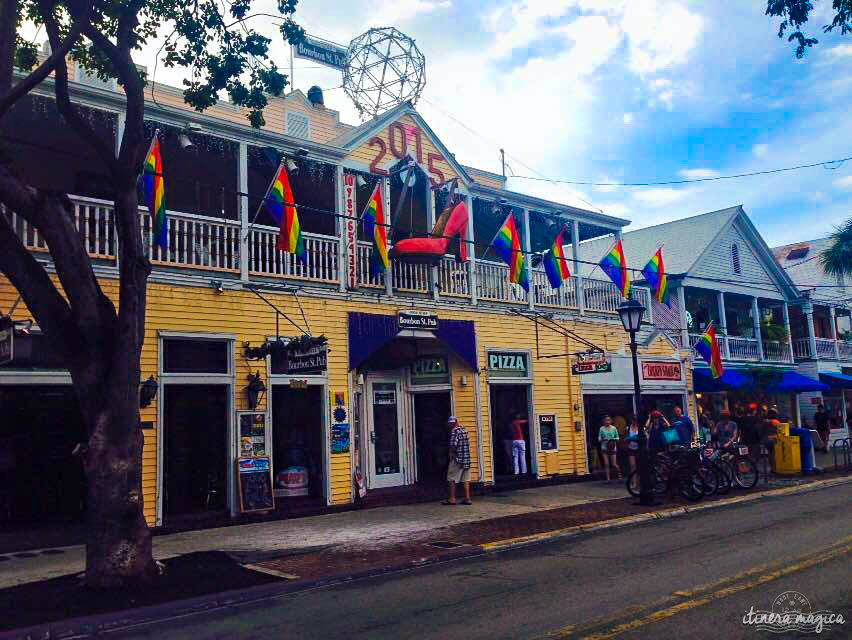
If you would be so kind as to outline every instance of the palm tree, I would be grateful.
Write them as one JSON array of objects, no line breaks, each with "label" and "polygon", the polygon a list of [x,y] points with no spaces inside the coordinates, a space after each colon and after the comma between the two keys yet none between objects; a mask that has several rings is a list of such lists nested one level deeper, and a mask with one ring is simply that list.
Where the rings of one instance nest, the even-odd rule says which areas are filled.
[{"label": "palm tree", "polygon": [[831,235],[832,244],[821,254],[821,262],[824,270],[827,274],[837,276],[852,276],[852,218],[848,218],[841,226],[837,227],[835,232]]}]

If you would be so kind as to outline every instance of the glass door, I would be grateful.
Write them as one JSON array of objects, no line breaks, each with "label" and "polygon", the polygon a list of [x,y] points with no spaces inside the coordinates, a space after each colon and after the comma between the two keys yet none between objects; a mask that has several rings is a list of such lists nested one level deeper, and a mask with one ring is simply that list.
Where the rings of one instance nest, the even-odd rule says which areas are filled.
[{"label": "glass door", "polygon": [[398,380],[386,379],[370,380],[368,384],[369,432],[369,442],[368,447],[371,460],[369,465],[370,487],[375,488],[398,486],[404,484],[404,474],[402,462],[402,427],[400,413],[400,385]]}]

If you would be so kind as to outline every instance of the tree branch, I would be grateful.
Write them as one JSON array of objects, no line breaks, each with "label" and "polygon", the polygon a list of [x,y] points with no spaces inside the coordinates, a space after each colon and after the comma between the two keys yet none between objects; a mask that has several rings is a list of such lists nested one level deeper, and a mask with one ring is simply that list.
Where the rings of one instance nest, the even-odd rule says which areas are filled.
[{"label": "tree branch", "polygon": [[[80,115],[75,106],[71,103],[68,85],[68,78],[67,65],[64,60],[55,66],[55,84],[54,88],[58,110],[65,120],[80,137],[95,150],[111,174],[115,176],[118,168],[114,151],[98,137],[95,131]],[[39,7],[52,49],[57,49],[61,47],[60,30],[52,10],[52,6],[45,0],[39,0]],[[92,29],[87,20],[82,22],[82,30],[85,35]]]},{"label": "tree branch", "polygon": [[17,0],[0,0],[0,93],[5,93],[10,89],[14,73],[16,44],[16,27],[18,12]]},{"label": "tree branch", "polygon": [[33,71],[25,78],[13,86],[0,101],[0,119],[13,104],[45,79],[56,66],[61,59],[64,63],[65,57],[79,37],[90,12],[91,4],[88,4],[85,10],[85,17],[74,21],[68,34],[57,49],[53,49],[51,54],[37,69]]}]

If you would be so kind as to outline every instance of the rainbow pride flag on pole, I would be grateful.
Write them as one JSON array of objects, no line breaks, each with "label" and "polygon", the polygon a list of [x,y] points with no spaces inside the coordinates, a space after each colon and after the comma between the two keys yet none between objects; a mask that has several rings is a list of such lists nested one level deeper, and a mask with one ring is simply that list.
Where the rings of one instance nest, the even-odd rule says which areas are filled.
[{"label": "rainbow pride flag on pole", "polygon": [[654,299],[671,307],[670,294],[668,287],[667,276],[665,272],[664,263],[661,246],[641,271],[643,275],[650,286]]},{"label": "rainbow pride flag on pole", "polygon": [[166,213],[163,167],[159,141],[159,131],[155,131],[154,136],[150,144],[143,166],[142,180],[145,200],[152,218],[152,232],[153,242],[165,250],[168,245],[168,228]]},{"label": "rainbow pride flag on pole", "polygon": [[715,327],[712,322],[704,333],[693,346],[693,347],[709,365],[714,380],[723,376],[724,370]]},{"label": "rainbow pride flag on pole", "polygon": [[521,249],[520,236],[513,214],[509,214],[491,243],[499,257],[510,266],[509,281],[514,283],[529,291],[529,278],[524,255]]},{"label": "rainbow pride flag on pole", "polygon": [[544,256],[544,264],[546,273],[552,288],[557,289],[570,277],[570,273],[567,261],[564,254],[564,235],[567,228],[563,227],[555,239],[550,249]]},{"label": "rainbow pride flag on pole", "polygon": [[297,260],[306,264],[306,253],[297,210],[291,186],[283,160],[279,165],[263,203],[280,227],[277,244],[277,249],[294,254]]},{"label": "rainbow pride flag on pole", "polygon": [[612,248],[602,259],[599,263],[600,268],[604,271],[617,287],[624,298],[628,298],[630,291],[631,283],[626,261],[621,240],[619,239]]},{"label": "rainbow pride flag on pole", "polygon": [[373,245],[370,262],[371,272],[374,276],[387,271],[390,265],[388,252],[387,229],[385,220],[383,198],[381,188],[381,180],[376,185],[362,215],[363,230],[366,237],[372,239]]}]

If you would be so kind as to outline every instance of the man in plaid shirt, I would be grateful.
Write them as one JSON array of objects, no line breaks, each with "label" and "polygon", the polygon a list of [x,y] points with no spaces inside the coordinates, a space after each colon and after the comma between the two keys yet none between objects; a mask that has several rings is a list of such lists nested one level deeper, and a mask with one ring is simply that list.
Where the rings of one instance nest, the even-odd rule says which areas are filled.
[{"label": "man in plaid shirt", "polygon": [[455,415],[447,419],[450,430],[449,449],[450,457],[447,475],[447,479],[449,483],[449,499],[442,504],[451,505],[456,505],[456,483],[462,483],[465,497],[461,504],[466,505],[471,505],[470,494],[470,469],[471,463],[469,438],[467,432],[459,423]]}]

